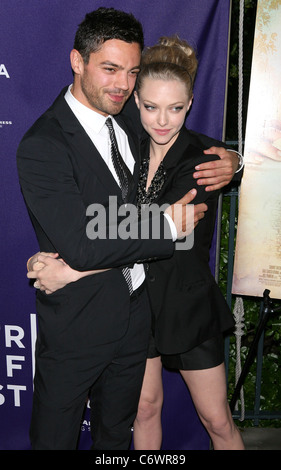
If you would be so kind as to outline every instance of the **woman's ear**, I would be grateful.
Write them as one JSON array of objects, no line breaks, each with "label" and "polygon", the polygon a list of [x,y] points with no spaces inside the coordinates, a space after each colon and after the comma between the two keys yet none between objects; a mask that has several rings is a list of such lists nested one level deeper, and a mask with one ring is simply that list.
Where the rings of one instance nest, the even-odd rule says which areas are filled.
[{"label": "woman's ear", "polygon": [[193,94],[188,104],[187,112],[188,111],[189,111],[190,108],[192,104],[193,100]]},{"label": "woman's ear", "polygon": [[136,91],[134,91],[134,96],[136,104],[138,108],[139,110],[140,108],[139,99],[138,95]]}]

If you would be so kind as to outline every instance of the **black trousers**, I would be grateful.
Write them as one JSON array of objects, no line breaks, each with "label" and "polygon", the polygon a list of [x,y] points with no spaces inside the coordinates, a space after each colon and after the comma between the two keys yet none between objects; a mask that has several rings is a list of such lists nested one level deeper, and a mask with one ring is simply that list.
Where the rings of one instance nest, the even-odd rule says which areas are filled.
[{"label": "black trousers", "polygon": [[107,450],[127,450],[130,444],[131,436],[131,427],[136,416],[139,398],[145,367],[151,323],[151,318],[149,302],[146,290],[133,297],[130,303],[130,317],[125,335],[119,341],[95,347],[88,351],[55,361],[47,357],[37,359],[32,417],[30,431],[32,449],[51,450],[76,450],[81,420],[88,396],[91,388],[91,430],[93,441],[92,449]]}]

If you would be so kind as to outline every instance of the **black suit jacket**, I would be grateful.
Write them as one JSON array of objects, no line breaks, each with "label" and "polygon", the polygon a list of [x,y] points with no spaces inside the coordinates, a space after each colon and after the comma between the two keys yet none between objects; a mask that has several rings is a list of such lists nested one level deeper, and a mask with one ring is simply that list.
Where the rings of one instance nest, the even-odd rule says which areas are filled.
[{"label": "black suit jacket", "polygon": [[[64,99],[65,87],[53,104],[38,120],[24,136],[18,148],[17,159],[19,177],[22,190],[38,240],[41,251],[58,252],[63,259],[73,268],[81,271],[109,267],[114,268],[109,271],[82,279],[65,287],[50,295],[46,295],[42,292],[37,292],[37,311],[51,348],[66,341],[87,348],[94,345],[115,340],[123,335],[127,326],[129,307],[129,295],[127,286],[119,267],[152,258],[170,256],[173,251],[173,242],[162,235],[161,240],[141,239],[124,240],[117,235],[116,239],[89,239],[85,231],[90,219],[86,214],[87,207],[94,203],[102,204],[108,212],[109,196],[118,196],[118,206],[122,204],[120,189],[104,161]],[[139,165],[138,143],[119,118],[119,123],[128,134],[131,151],[136,161],[134,175],[135,184],[129,196],[129,202],[135,202]],[[166,220],[161,214],[158,219],[164,234]]]},{"label": "black suit jacket", "polygon": [[[203,150],[210,146],[210,140],[206,137],[204,145],[202,136],[189,131],[184,127],[174,144],[167,153],[163,161],[164,167],[167,173],[167,177],[157,200],[158,204],[173,203],[180,199],[188,190],[197,187],[197,195],[192,203],[206,202],[208,209],[204,217],[194,230],[194,243],[192,248],[188,250],[176,250],[170,259],[156,261],[149,263],[148,278],[148,287],[153,313],[155,339],[158,350],[164,354],[174,354],[186,351],[208,339],[234,326],[233,318],[228,306],[213,277],[209,265],[209,251],[211,244],[216,217],[216,213],[219,191],[206,192],[204,186],[198,186],[193,178],[194,169],[197,164],[219,158],[216,156],[204,155]],[[142,151],[146,155],[148,143],[144,141]],[[224,143],[214,142],[223,147]]]}]

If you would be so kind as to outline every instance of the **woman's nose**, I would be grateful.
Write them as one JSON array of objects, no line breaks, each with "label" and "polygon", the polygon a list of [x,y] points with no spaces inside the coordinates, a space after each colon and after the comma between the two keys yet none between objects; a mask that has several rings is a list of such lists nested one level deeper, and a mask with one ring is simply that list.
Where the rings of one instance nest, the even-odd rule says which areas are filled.
[{"label": "woman's nose", "polygon": [[164,126],[166,125],[168,121],[166,112],[163,110],[162,112],[161,110],[158,116],[158,121],[159,125]]}]

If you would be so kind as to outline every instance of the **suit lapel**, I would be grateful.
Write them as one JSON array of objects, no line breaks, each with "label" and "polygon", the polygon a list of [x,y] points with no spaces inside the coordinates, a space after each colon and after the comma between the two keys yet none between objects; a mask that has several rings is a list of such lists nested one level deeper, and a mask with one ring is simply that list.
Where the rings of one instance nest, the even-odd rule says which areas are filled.
[{"label": "suit lapel", "polygon": [[103,185],[107,187],[109,192],[110,193],[114,192],[121,196],[121,190],[114,177],[108,168],[105,162],[87,134],[82,127],[82,130],[73,134],[69,137],[71,144],[76,150],[77,154],[81,156],[87,163],[92,169],[95,175],[100,181]]},{"label": "suit lapel", "polygon": [[[121,192],[120,188],[105,162],[95,146],[64,99],[64,96],[67,90],[67,86],[61,93],[51,108],[55,114],[59,122],[65,133],[65,136],[68,141],[71,148],[75,148],[76,152],[81,156],[94,171],[95,175],[108,190],[109,194],[114,193],[121,197]],[[124,130],[127,133],[131,150],[136,162],[134,169],[134,180],[137,180],[139,171],[138,152],[136,146],[136,142],[130,134],[129,131],[123,121],[118,119],[118,123]],[[135,196],[135,184],[130,199],[131,201]]]},{"label": "suit lapel", "polygon": [[94,145],[91,140],[66,102],[64,96],[67,88],[62,91],[62,92],[56,103],[55,113],[65,133],[65,136],[71,147],[76,149],[77,154],[81,156],[92,169],[96,177],[100,180],[102,184],[108,188],[109,194],[113,192],[121,195],[120,188],[97,149]]}]

